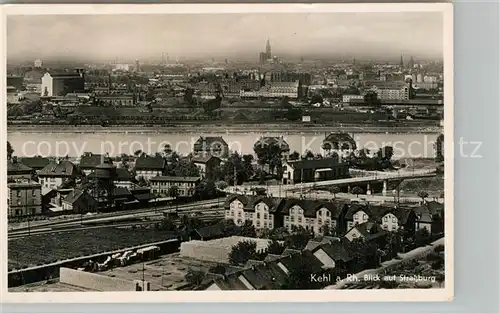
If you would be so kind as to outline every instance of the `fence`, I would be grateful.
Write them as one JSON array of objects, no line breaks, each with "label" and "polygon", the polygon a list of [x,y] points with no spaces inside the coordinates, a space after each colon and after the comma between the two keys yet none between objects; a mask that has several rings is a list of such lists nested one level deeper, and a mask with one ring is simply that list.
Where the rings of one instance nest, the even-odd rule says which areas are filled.
[{"label": "fence", "polygon": [[160,247],[160,254],[169,254],[179,251],[180,243],[180,239],[169,239],[169,240],[132,247],[122,249],[113,251],[100,253],[87,256],[64,260],[53,263],[19,270],[15,270],[8,273],[8,287],[14,287],[36,282],[57,278],[59,276],[60,268],[64,267],[69,268],[77,268],[83,266],[84,263],[91,260],[96,261],[104,261],[109,256],[118,253],[123,253],[127,251],[134,250],[154,245]]}]

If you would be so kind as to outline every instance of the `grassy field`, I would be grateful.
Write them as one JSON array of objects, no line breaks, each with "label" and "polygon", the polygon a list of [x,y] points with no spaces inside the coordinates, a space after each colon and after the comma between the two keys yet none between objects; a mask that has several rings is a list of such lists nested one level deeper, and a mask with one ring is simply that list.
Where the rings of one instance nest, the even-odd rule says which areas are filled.
[{"label": "grassy field", "polygon": [[98,229],[67,231],[56,233],[34,235],[22,238],[14,239],[8,241],[8,265],[9,269],[17,269],[50,263],[66,259],[126,248],[139,245],[166,240],[175,236],[171,231],[160,231],[153,228],[137,228],[133,229],[117,228],[100,228]]},{"label": "grassy field", "polygon": [[444,178],[442,175],[438,175],[438,176],[430,178],[426,178],[406,180],[402,182],[400,186],[400,192],[402,197],[406,195],[411,196],[415,196],[420,191],[426,191],[430,197],[435,197],[439,198],[444,191]]}]

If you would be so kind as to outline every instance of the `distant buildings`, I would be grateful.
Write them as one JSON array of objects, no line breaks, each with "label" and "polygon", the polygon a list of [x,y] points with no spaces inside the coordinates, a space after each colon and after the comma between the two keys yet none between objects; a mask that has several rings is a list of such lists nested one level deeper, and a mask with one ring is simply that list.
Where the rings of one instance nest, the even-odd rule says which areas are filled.
[{"label": "distant buildings", "polygon": [[37,58],[34,62],[34,67],[37,68],[41,68],[43,63],[42,64],[42,60],[38,59]]},{"label": "distant buildings", "polygon": [[410,100],[410,95],[411,85],[405,82],[393,81],[384,82],[378,81],[368,81],[365,83],[366,91],[373,91],[377,93],[379,99],[384,100]]},{"label": "distant buildings", "polygon": [[154,195],[160,195],[169,196],[169,190],[174,186],[178,188],[178,197],[192,197],[195,193],[196,186],[201,182],[200,177],[183,177],[161,176],[157,176],[150,179],[151,186],[151,190]]},{"label": "distant buildings", "polygon": [[46,72],[42,78],[41,91],[41,96],[47,97],[58,96],[63,96],[68,93],[83,92],[85,89],[85,83],[83,70],[76,70],[74,73],[66,72],[60,73],[50,72]]},{"label": "distant buildings", "polygon": [[260,52],[259,55],[259,60],[261,64],[264,64],[268,62],[271,62],[273,58],[271,49],[271,45],[269,39],[266,42],[266,51],[264,52]]},{"label": "distant buildings", "polygon": [[209,155],[202,155],[200,156],[194,156],[191,160],[199,169],[201,178],[203,179],[205,178],[212,179],[215,173],[216,168],[220,166],[222,160],[218,157],[213,156]]}]

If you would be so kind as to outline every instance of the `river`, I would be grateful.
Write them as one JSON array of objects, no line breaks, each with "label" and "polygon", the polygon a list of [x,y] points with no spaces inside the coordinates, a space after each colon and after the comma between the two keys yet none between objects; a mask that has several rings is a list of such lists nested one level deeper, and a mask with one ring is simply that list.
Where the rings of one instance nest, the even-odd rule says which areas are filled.
[{"label": "river", "polygon": [[[30,132],[22,131],[10,131],[8,135],[8,140],[11,144],[16,156],[25,157],[38,155],[43,156],[67,156],[74,157],[81,156],[84,152],[107,153],[111,156],[117,156],[123,154],[133,154],[137,149],[149,153],[161,152],[166,143],[181,154],[187,154],[191,152],[194,144],[200,135],[209,136],[221,136],[228,144],[231,150],[246,154],[253,154],[253,145],[262,136],[280,136],[280,133],[243,132],[209,133],[204,134],[188,132],[175,134],[171,133],[151,132],[104,132],[106,131],[73,133],[67,132],[52,132],[48,133],[37,131]],[[351,133],[356,142],[358,147],[365,147],[372,151],[384,146],[392,146],[394,150],[394,158],[431,158],[435,156],[434,143],[438,135],[437,133],[409,133],[405,134],[391,133]],[[303,152],[309,150],[319,154],[325,134],[301,132],[289,132],[282,137],[290,146],[291,151]]]}]

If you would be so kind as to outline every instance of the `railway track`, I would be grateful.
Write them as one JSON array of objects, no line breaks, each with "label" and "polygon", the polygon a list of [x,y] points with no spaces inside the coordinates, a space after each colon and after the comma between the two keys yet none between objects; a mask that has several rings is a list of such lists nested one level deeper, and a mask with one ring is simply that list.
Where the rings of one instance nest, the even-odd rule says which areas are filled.
[{"label": "railway track", "polygon": [[[27,236],[62,232],[94,229],[116,227],[128,227],[140,225],[149,225],[161,222],[164,217],[162,213],[155,216],[150,216],[146,219],[138,217],[133,221],[120,222],[109,220],[93,222],[91,221],[80,222],[68,225],[39,228],[27,231],[28,230],[14,232],[10,232],[8,236],[8,240],[22,238]],[[202,214],[195,217],[203,221],[219,219],[224,217],[224,211],[220,209],[199,209],[195,210],[187,210],[182,213],[185,214],[193,214],[200,213]]]},{"label": "railway track", "polygon": [[179,211],[199,206],[204,207],[224,204],[225,198],[221,198],[219,199],[203,201],[194,203],[175,206],[175,205],[164,206],[153,208],[123,211],[121,212],[105,213],[89,216],[82,216],[63,220],[37,224],[36,225],[13,228],[9,230],[9,234],[18,232],[50,227],[59,225],[61,226],[78,224],[84,221],[90,221],[109,218],[114,219],[131,216],[132,217],[145,214],[146,217],[149,213],[154,213],[161,211],[171,210],[172,211],[179,210]]}]

